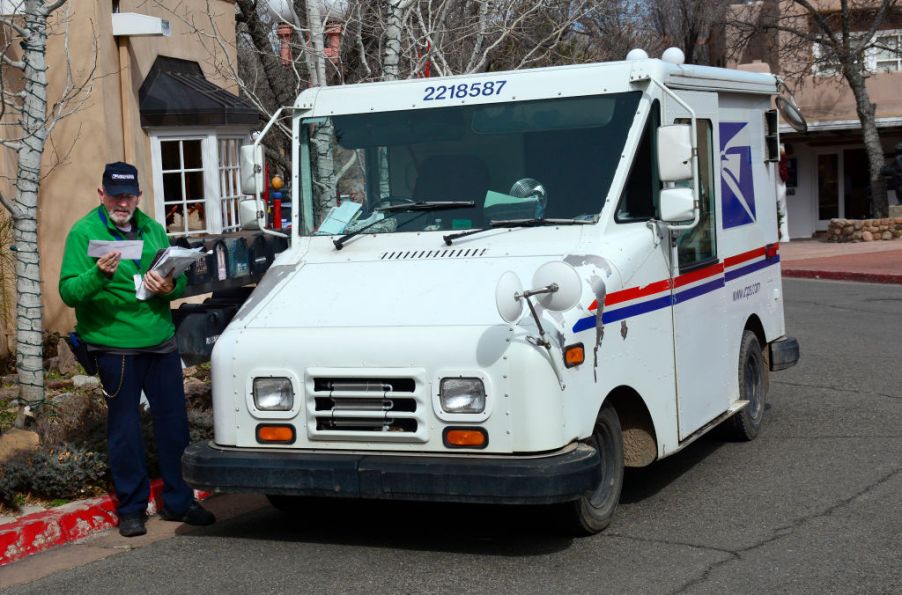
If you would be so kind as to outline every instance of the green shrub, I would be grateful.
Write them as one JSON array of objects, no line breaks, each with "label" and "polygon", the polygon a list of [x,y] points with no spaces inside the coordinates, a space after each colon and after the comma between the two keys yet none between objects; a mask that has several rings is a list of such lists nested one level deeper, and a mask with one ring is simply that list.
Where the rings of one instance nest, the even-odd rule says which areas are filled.
[{"label": "green shrub", "polygon": [[73,444],[64,444],[60,449],[40,450],[30,455],[13,459],[5,465],[0,478],[1,491],[12,495],[24,493],[43,499],[76,499],[94,495],[109,490],[108,467],[105,455],[79,447]]}]

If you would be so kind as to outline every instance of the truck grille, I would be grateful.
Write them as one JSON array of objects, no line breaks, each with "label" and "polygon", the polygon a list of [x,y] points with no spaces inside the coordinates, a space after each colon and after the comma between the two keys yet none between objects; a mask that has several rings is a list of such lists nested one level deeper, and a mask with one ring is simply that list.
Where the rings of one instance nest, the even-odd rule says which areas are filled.
[{"label": "truck grille", "polygon": [[356,375],[339,376],[333,373],[311,374],[308,370],[307,385],[308,431],[311,440],[342,440],[357,441],[364,440],[410,442],[425,442],[427,428],[424,417],[428,402],[422,377],[397,375],[396,369],[392,376]]}]

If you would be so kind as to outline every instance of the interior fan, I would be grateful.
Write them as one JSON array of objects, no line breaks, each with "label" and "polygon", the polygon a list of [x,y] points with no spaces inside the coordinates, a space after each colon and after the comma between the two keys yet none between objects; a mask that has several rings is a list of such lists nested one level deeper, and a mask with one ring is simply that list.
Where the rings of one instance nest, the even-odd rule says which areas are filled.
[{"label": "interior fan", "polygon": [[522,178],[514,183],[509,191],[509,195],[516,198],[525,199],[534,199],[536,202],[535,217],[540,219],[544,217],[545,209],[547,201],[547,194],[543,185],[537,180],[530,178]]}]

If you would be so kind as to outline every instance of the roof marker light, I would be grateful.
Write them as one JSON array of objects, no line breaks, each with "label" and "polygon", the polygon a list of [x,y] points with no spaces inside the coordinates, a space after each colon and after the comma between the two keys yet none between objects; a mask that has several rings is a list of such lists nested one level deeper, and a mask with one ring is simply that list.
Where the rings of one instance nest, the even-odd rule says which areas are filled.
[{"label": "roof marker light", "polygon": [[684,52],[680,49],[676,47],[671,47],[664,51],[661,57],[662,60],[676,65],[681,65],[685,63],[685,56]]}]

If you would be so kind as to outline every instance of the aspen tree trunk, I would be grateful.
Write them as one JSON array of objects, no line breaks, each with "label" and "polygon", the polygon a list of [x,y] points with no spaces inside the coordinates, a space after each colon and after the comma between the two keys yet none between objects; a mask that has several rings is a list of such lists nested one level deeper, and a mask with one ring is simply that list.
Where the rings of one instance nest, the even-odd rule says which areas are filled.
[{"label": "aspen tree trunk", "polygon": [[[318,205],[321,219],[327,214],[329,209],[337,204],[334,149],[332,145],[333,135],[333,127],[331,122],[325,122],[317,125],[313,139],[315,147],[316,179],[319,192]],[[310,32],[310,50],[306,54],[308,58],[308,65],[311,70],[313,86],[327,86],[326,61],[323,42],[324,30],[321,13],[317,1],[307,1],[307,19]]]},{"label": "aspen tree trunk", "polygon": [[[20,119],[23,135],[18,151],[15,200],[12,215],[14,226],[17,289],[16,324],[16,364],[19,380],[19,397],[25,403],[32,406],[41,404],[44,399],[43,352],[43,316],[37,224],[37,206],[41,172],[41,161],[47,134],[47,85],[45,55],[46,51],[48,10],[41,0],[26,0],[24,6],[24,22],[28,35],[22,41],[24,69],[24,97]],[[22,409],[15,423],[19,428],[25,424]]]},{"label": "aspen tree trunk", "polygon": [[[413,0],[385,0],[384,5],[385,23],[383,61],[383,81],[397,81],[400,77],[400,61],[402,26],[405,12]],[[379,196],[386,199],[390,194],[390,184],[387,149],[383,147],[378,150],[379,184]]]},{"label": "aspen tree trunk", "polygon": [[388,81],[396,80],[401,77],[399,67],[400,61],[402,27],[405,12],[410,5],[412,0],[385,0],[384,4],[385,18],[385,35],[383,58],[383,80]]}]

